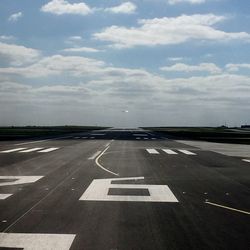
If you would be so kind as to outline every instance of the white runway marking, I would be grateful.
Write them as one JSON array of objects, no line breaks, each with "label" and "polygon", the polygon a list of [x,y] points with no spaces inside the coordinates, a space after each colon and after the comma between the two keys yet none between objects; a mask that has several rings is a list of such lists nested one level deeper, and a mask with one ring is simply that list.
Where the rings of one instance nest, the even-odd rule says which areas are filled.
[{"label": "white runway marking", "polygon": [[148,140],[148,138],[143,138],[144,140]]},{"label": "white runway marking", "polygon": [[41,153],[46,153],[54,151],[60,149],[57,147],[53,147],[51,148],[45,149],[37,152]]},{"label": "white runway marking", "polygon": [[49,139],[41,140],[36,141],[26,142],[15,144],[13,144],[17,146],[20,145],[31,144],[36,143],[48,141],[62,139],[70,138],[70,136],[65,136],[61,137],[58,137]]},{"label": "white runway marking", "polygon": [[25,150],[27,148],[16,148],[14,149],[2,151],[0,152],[3,153],[7,153],[16,152],[21,150]]},{"label": "white runway marking", "polygon": [[34,148],[30,149],[19,151],[19,153],[27,153],[37,151],[42,149],[44,148]]},{"label": "white runway marking", "polygon": [[0,182],[0,186],[4,186],[15,185],[22,184],[33,183],[37,181],[42,178],[44,177],[42,176],[0,176],[0,180],[2,179],[5,180],[12,180],[8,182],[4,182],[2,183]]},{"label": "white runway marking", "polygon": [[71,234],[42,234],[10,233],[0,233],[0,247],[11,248],[18,248],[26,250],[69,250],[72,244],[75,237],[75,235]]},{"label": "white runway marking", "polygon": [[87,159],[91,160],[95,159],[101,152],[102,151],[98,151],[90,157]]},{"label": "white runway marking", "polygon": [[27,142],[15,144],[13,144],[17,146],[20,145],[31,144],[36,143],[48,141],[52,140],[54,139],[47,139],[45,140],[41,140],[29,142]]},{"label": "white runway marking", "polygon": [[[93,180],[91,184],[80,198],[79,200],[96,201],[114,201],[137,202],[178,202],[178,201],[172,192],[167,185],[157,185],[135,184],[116,184],[112,183],[113,181],[134,180],[144,179],[144,177],[132,177],[128,178],[121,178],[103,179]],[[109,190],[110,188],[115,189],[129,189],[133,190],[144,189],[148,190],[149,194],[148,196],[132,195],[108,195]]]},{"label": "white runway marking", "polygon": [[14,194],[0,194],[0,200],[2,200],[6,199]]},{"label": "white runway marking", "polygon": [[149,154],[159,154],[159,152],[157,150],[153,149],[146,149]]},{"label": "white runway marking", "polygon": [[104,153],[110,148],[108,147],[104,150],[103,150],[101,154],[96,158],[95,162],[97,166],[98,166],[105,171],[116,176],[119,176],[119,174],[113,172],[103,167],[99,162],[99,160]]},{"label": "white runway marking", "polygon": [[183,153],[187,155],[196,155],[196,154],[187,150],[178,150],[178,151]]},{"label": "white runway marking", "polygon": [[234,208],[229,207],[225,206],[210,202],[206,201],[205,203],[211,205],[222,208],[234,211],[245,214],[250,215],[250,212],[245,211],[236,209]]},{"label": "white runway marking", "polygon": [[250,160],[248,159],[242,159],[242,161],[250,163]]},{"label": "white runway marking", "polygon": [[95,137],[90,137],[90,139],[95,139]]},{"label": "white runway marking", "polygon": [[137,141],[138,140],[142,139],[140,137],[136,137]]},{"label": "white runway marking", "polygon": [[173,155],[178,154],[178,153],[172,150],[168,149],[163,149],[161,150],[165,152],[165,153]]}]

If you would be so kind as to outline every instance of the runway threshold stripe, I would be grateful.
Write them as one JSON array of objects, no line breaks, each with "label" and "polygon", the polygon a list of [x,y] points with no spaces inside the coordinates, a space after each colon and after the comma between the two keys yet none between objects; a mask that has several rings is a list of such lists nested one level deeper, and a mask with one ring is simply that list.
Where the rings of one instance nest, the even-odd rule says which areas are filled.
[{"label": "runway threshold stripe", "polygon": [[44,148],[34,148],[30,149],[19,151],[19,153],[27,153],[37,151],[42,149]]},{"label": "runway threshold stripe", "polygon": [[229,207],[225,206],[210,202],[204,202],[207,204],[218,207],[234,211],[245,214],[250,215],[250,212],[245,211],[236,209],[234,208]]},{"label": "runway threshold stripe", "polygon": [[57,147],[52,147],[54,148],[52,148],[45,149],[37,152],[41,153],[46,153],[54,151],[60,149]]},{"label": "runway threshold stripe", "polygon": [[187,155],[196,155],[196,154],[187,150],[178,150],[178,151],[183,153]]},{"label": "runway threshold stripe", "polygon": [[15,152],[27,149],[25,148],[16,148],[14,149],[2,151],[0,152],[3,153],[8,153]]},{"label": "runway threshold stripe", "polygon": [[165,153],[174,155],[178,154],[178,153],[172,150],[168,149],[162,149]]},{"label": "runway threshold stripe", "polygon": [[250,163],[250,160],[248,159],[242,159],[242,161]]},{"label": "runway threshold stripe", "polygon": [[159,154],[159,152],[157,150],[153,149],[146,149],[149,154]]}]

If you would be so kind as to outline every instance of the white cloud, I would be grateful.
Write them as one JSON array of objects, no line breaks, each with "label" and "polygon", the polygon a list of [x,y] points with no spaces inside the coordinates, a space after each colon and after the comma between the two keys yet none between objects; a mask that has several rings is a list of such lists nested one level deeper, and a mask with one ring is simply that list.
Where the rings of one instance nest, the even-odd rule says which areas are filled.
[{"label": "white cloud", "polygon": [[185,58],[181,57],[169,57],[168,60],[171,61],[181,61]]},{"label": "white cloud", "polygon": [[136,8],[137,8],[135,4],[131,2],[125,2],[121,4],[121,5],[109,8],[106,8],[105,11],[106,11],[117,14],[131,14],[135,13]]},{"label": "white cloud", "polygon": [[10,44],[8,44],[0,42],[0,55],[7,58],[9,61],[11,65],[21,65],[32,62],[40,57],[40,52],[37,50],[18,45]]},{"label": "white cloud", "polygon": [[18,67],[0,68],[0,73],[5,74],[12,74],[21,75],[28,78],[33,78],[46,77],[56,75],[61,75],[64,73],[73,76],[89,75],[99,71],[99,68],[104,65],[104,62],[89,58],[76,56],[70,56],[55,55],[43,58],[37,62],[31,65],[24,67]]},{"label": "white cloud", "polygon": [[87,15],[91,13],[92,13],[93,10],[85,3],[84,2],[78,3],[72,3],[72,4],[65,0],[53,0],[41,7],[41,11],[50,13],[58,15],[69,14]]},{"label": "white cloud", "polygon": [[80,36],[70,36],[68,39],[68,40],[73,41],[81,41],[84,39]]},{"label": "white cloud", "polygon": [[8,21],[15,22],[23,16],[22,12],[18,12],[16,13],[15,13],[9,16]]},{"label": "white cloud", "polygon": [[3,41],[11,40],[16,39],[14,38],[16,37],[12,36],[1,35],[0,38],[0,40],[5,40]]},{"label": "white cloud", "polygon": [[159,68],[163,71],[172,72],[184,72],[188,73],[193,72],[207,72],[213,74],[218,74],[222,72],[222,71],[219,67],[212,63],[202,63],[198,65],[189,65],[181,63],[180,63],[170,66],[163,67]]},{"label": "white cloud", "polygon": [[112,42],[112,46],[116,48],[130,48],[136,46],[147,46],[166,45],[179,44],[193,40],[210,41],[228,41],[233,40],[250,41],[250,34],[245,32],[232,33],[219,30],[212,26],[225,20],[225,16],[219,16],[212,14],[206,14],[202,15],[196,14],[198,15],[183,15],[176,17],[169,17],[149,19],[138,20],[139,27],[132,27],[130,28],[118,26],[113,26],[105,28],[103,31],[94,34],[94,38],[99,40]]},{"label": "white cloud", "polygon": [[75,47],[73,48],[68,48],[61,50],[64,52],[76,52],[74,53],[81,52],[89,52],[91,53],[100,52],[100,50],[94,48],[86,47]]},{"label": "white cloud", "polygon": [[241,69],[249,69],[250,71],[250,64],[228,64],[225,66],[228,71],[231,72],[236,72],[240,70]]},{"label": "white cloud", "polygon": [[174,5],[179,3],[183,3],[196,4],[201,4],[206,2],[206,0],[168,0],[168,2],[170,5]]},{"label": "white cloud", "polygon": [[[110,125],[117,126],[116,122],[123,119],[119,116],[124,108],[131,110],[129,114],[134,116],[130,122],[139,121],[139,126],[153,122],[157,125],[171,120],[173,125],[183,125],[183,119],[186,125],[189,123],[198,125],[199,121],[209,125],[215,115],[216,124],[223,122],[228,119],[236,121],[244,118],[250,104],[250,77],[246,76],[226,73],[205,76],[181,78],[168,78],[151,73],[143,69],[135,69],[112,67],[102,61],[85,57],[56,55],[40,59],[29,66],[18,67],[0,68],[0,114],[3,121],[9,121],[18,117],[25,122],[29,120],[38,119],[40,123],[46,123],[56,117],[58,123],[66,124],[69,120],[75,123],[86,122],[86,117],[92,117],[91,123],[96,123],[114,122]],[[31,79],[27,81],[15,75],[20,75]],[[203,67],[208,71],[213,72],[213,67]],[[60,84],[52,82],[59,77]],[[61,83],[68,78],[68,83]],[[15,78],[22,83],[15,82]],[[203,68],[198,65],[193,67]],[[32,84],[26,84],[32,80]],[[148,116],[149,111],[152,115]],[[58,118],[61,113],[61,119]]]}]

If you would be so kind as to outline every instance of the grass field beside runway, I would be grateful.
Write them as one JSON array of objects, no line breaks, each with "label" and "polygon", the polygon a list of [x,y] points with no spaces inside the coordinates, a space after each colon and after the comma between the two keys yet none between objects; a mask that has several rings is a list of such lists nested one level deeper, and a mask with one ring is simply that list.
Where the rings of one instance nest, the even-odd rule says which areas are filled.
[{"label": "grass field beside runway", "polygon": [[89,126],[27,126],[23,127],[0,127],[0,140],[12,140],[39,137],[59,136],[61,135],[75,133],[87,132],[93,130],[98,130],[106,128],[107,127]]},{"label": "grass field beside runway", "polygon": [[250,129],[232,128],[230,128],[222,126],[223,127],[145,127],[143,128],[151,131],[160,133],[164,135],[167,134],[168,136],[172,136],[174,138],[188,139],[197,140],[202,140],[214,142],[233,143],[246,144],[250,145]]}]

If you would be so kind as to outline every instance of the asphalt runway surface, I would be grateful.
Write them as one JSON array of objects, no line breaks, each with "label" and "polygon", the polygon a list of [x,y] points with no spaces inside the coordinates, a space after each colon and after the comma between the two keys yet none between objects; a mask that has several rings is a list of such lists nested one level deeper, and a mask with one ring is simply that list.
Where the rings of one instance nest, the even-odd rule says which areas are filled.
[{"label": "asphalt runway surface", "polygon": [[250,158],[229,156],[187,145],[151,132],[140,130],[119,130],[111,129],[46,140],[39,140],[0,142],[0,249],[51,250],[84,250],[107,249],[111,250],[130,249],[231,249],[250,250]]}]

